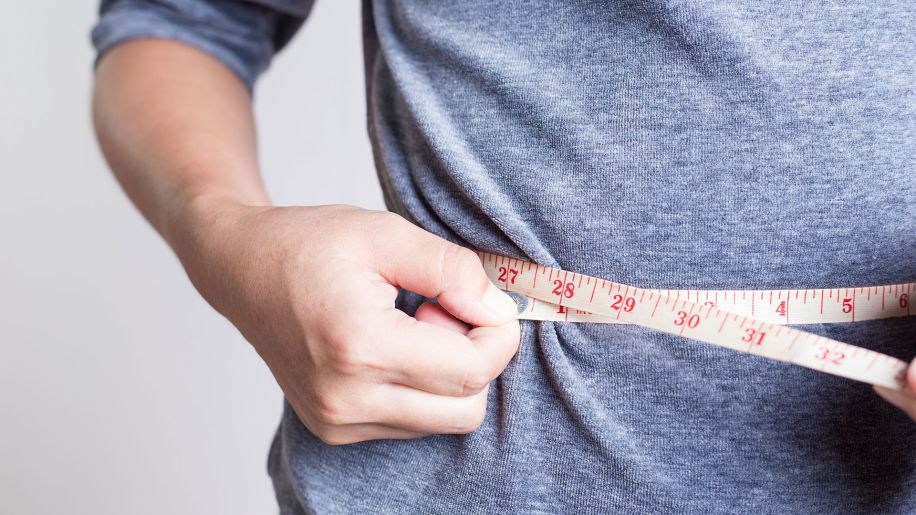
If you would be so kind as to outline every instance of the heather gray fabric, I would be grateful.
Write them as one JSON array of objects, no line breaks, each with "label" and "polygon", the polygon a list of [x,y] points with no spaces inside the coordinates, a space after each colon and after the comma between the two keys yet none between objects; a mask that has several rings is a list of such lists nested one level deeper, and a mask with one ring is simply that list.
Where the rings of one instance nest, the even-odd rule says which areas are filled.
[{"label": "heather gray fabric", "polygon": [[[369,131],[389,208],[455,242],[644,287],[689,288],[805,288],[881,284],[916,280],[916,5],[910,0],[792,1],[376,1],[364,5]],[[916,513],[916,425],[858,383],[631,326],[524,322],[520,353],[491,388],[489,412],[483,427],[472,434],[329,447],[310,434],[287,408],[268,460],[282,512],[613,512]],[[170,35],[214,53],[250,84],[281,42],[276,27],[294,25],[308,12],[308,2],[259,2],[284,11],[248,6],[249,19],[211,15],[205,32],[192,20],[203,11],[237,9],[231,2],[176,0],[166,2],[113,1],[94,34],[100,50],[145,33]],[[815,327],[813,331],[906,359],[914,357],[916,322],[911,318]],[[233,26],[253,27],[244,41],[232,35]],[[414,309],[419,299],[403,296],[404,310]],[[168,4],[169,16],[151,14]]]}]

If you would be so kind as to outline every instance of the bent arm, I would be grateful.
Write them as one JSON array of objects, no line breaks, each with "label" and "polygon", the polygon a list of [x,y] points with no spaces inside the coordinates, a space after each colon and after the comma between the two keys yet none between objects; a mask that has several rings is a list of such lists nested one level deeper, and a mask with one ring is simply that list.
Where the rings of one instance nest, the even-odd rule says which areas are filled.
[{"label": "bent arm", "polygon": [[[94,100],[94,117],[100,143],[113,171],[133,201],[175,250],[202,296],[237,327],[264,359],[302,423],[324,442],[335,444],[390,438],[414,438],[433,433],[468,433],[485,420],[489,383],[500,374],[519,347],[519,329],[514,302],[492,285],[475,254],[425,231],[395,215],[341,206],[271,208],[249,208],[269,202],[258,174],[250,99],[243,82],[221,63],[185,45],[158,40],[136,40],[113,49],[99,63]],[[396,293],[401,286],[438,298],[440,303],[428,303],[412,318],[395,308]]]}]

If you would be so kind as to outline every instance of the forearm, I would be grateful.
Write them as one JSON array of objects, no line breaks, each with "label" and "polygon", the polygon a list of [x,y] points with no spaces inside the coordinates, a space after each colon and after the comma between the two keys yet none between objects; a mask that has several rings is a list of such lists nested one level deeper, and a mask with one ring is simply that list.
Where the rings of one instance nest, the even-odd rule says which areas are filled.
[{"label": "forearm", "polygon": [[221,204],[267,205],[269,201],[258,172],[255,133],[249,95],[242,82],[229,70],[210,56],[182,44],[161,40],[137,40],[112,49],[98,64],[93,101],[93,116],[100,145],[116,177],[132,201],[177,252],[196,229],[203,207]]}]

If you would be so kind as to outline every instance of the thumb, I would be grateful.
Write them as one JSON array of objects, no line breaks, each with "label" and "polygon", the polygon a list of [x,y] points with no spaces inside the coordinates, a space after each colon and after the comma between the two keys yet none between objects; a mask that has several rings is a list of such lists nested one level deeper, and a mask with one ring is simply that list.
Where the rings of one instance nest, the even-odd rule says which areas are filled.
[{"label": "thumb", "polygon": [[912,392],[916,392],[916,357],[910,364],[907,371],[906,382],[907,386]]},{"label": "thumb", "polygon": [[473,326],[492,326],[502,324],[517,316],[516,303],[489,280],[476,253],[423,230],[402,219],[394,237],[380,239],[378,243],[382,248],[376,255],[377,271],[390,283],[424,296],[437,298],[439,304],[455,317]]},{"label": "thumb", "polygon": [[915,358],[906,371],[904,390],[894,390],[879,386],[874,387],[877,393],[888,402],[907,413],[916,422],[916,390],[916,360]]}]

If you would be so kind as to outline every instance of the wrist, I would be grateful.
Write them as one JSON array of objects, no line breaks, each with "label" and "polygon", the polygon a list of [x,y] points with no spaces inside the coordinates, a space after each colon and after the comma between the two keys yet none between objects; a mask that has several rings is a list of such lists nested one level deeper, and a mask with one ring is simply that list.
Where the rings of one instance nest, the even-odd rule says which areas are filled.
[{"label": "wrist", "polygon": [[212,244],[213,238],[218,238],[222,228],[234,225],[244,213],[263,209],[270,206],[265,194],[260,200],[253,198],[246,199],[237,195],[207,192],[189,195],[181,199],[176,199],[174,208],[170,210],[170,214],[164,222],[161,231],[164,238],[185,265],[191,257],[209,253],[208,249]]}]

